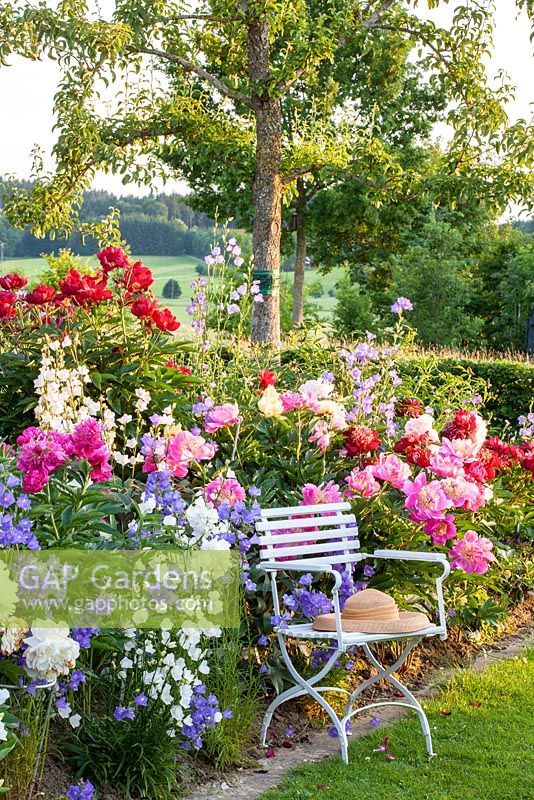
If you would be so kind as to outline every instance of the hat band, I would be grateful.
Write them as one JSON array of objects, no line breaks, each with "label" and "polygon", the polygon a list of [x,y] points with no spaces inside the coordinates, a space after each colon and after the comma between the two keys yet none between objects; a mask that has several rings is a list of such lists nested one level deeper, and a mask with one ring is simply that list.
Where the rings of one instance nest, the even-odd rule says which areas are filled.
[{"label": "hat band", "polygon": [[342,616],[343,619],[352,620],[371,620],[390,621],[399,620],[399,615],[397,607],[390,608],[375,608],[359,611],[355,609],[351,610],[343,611]]}]

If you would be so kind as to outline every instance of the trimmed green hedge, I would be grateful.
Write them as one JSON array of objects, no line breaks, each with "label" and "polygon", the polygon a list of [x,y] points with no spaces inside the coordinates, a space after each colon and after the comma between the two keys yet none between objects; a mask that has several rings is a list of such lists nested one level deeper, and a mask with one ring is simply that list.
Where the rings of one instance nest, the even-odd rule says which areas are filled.
[{"label": "trimmed green hedge", "polygon": [[423,372],[429,375],[431,382],[440,383],[444,373],[465,376],[469,374],[476,378],[485,381],[489,389],[489,395],[481,408],[494,425],[501,428],[507,423],[516,429],[518,416],[527,413],[534,402],[534,364],[530,364],[503,360],[481,360],[465,358],[430,356],[417,356],[400,361],[400,372],[413,377]]}]

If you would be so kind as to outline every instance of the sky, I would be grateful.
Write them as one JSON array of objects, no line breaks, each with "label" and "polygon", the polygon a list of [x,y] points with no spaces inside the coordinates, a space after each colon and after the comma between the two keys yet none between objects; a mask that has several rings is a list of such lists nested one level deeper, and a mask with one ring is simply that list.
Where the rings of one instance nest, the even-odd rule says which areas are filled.
[{"label": "sky", "polygon": [[[57,85],[59,73],[55,64],[49,61],[33,62],[20,58],[10,58],[10,67],[0,67],[0,176],[15,175],[20,178],[30,178],[32,150],[37,143],[44,153],[46,165],[52,164],[49,155],[55,139],[53,131],[53,98]],[[533,84],[534,66],[533,45],[529,40],[529,22],[524,11],[518,18],[514,0],[496,0],[496,28],[494,36],[494,53],[489,64],[489,75],[495,74],[500,68],[506,71],[517,88],[516,97],[507,108],[511,119],[522,117],[529,119],[534,109],[534,91]],[[93,187],[110,191],[117,194],[146,194],[150,189],[122,184],[120,176],[100,173],[94,178]],[[434,21],[445,26],[457,1],[432,11]],[[152,187],[157,190],[174,191],[187,191],[187,184],[169,179],[165,184],[160,181]],[[423,0],[420,14],[425,17],[428,13]]]}]

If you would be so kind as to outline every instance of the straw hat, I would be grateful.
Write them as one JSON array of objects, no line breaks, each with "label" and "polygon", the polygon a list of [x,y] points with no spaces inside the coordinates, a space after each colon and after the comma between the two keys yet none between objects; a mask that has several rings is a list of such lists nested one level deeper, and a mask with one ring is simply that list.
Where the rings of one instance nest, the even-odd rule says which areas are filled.
[{"label": "straw hat", "polygon": [[[414,632],[428,628],[432,623],[423,613],[399,611],[395,600],[383,592],[373,589],[365,589],[347,599],[341,614],[342,626],[343,631],[348,632],[374,633],[381,634]],[[318,615],[314,620],[313,628],[322,631],[336,631],[335,613]]]}]

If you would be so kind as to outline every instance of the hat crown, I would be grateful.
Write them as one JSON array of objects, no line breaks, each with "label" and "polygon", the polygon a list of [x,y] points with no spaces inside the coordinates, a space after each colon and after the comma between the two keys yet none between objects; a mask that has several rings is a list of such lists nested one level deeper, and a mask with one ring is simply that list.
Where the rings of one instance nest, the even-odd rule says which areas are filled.
[{"label": "hat crown", "polygon": [[365,589],[358,593],[349,597],[346,601],[342,613],[342,617],[346,619],[359,620],[365,619],[374,620],[399,620],[399,615],[398,608],[394,598],[381,591],[374,589]]}]

